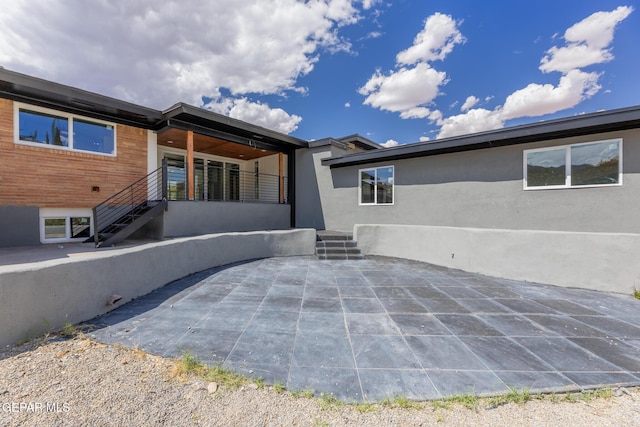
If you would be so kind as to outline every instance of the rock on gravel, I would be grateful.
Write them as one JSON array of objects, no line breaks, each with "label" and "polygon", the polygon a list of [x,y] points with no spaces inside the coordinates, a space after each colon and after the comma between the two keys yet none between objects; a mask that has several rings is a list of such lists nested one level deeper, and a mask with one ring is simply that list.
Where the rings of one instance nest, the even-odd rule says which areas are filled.
[{"label": "rock on gravel", "polygon": [[573,403],[562,401],[555,403],[549,399],[531,401],[524,404],[507,403],[489,410],[487,405],[469,409],[459,404],[439,405],[425,402],[419,409],[405,409],[380,405],[329,405],[321,398],[296,397],[289,393],[278,393],[271,387],[248,386],[237,390],[230,390],[194,377],[180,378],[172,376],[174,361],[135,350],[101,344],[82,337],[67,339],[56,338],[7,349],[0,356],[0,426],[209,426],[382,426],[467,425],[490,426],[556,426],[560,425],[617,426],[640,425],[640,391],[627,388],[611,397]]}]

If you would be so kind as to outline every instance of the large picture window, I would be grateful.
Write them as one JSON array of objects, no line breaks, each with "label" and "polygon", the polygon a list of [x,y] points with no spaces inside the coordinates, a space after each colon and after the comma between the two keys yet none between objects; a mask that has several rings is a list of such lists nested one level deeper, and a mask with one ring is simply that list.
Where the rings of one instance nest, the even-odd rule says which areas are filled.
[{"label": "large picture window", "polygon": [[622,139],[611,140],[524,151],[524,189],[542,189],[622,185]]},{"label": "large picture window", "polygon": [[394,166],[386,166],[377,168],[363,169],[359,171],[359,203],[363,205],[389,205],[394,203],[393,193],[394,181]]},{"label": "large picture window", "polygon": [[115,128],[113,124],[77,117],[73,115],[31,106],[16,104],[16,143],[43,145],[64,149],[110,155],[115,155]]}]

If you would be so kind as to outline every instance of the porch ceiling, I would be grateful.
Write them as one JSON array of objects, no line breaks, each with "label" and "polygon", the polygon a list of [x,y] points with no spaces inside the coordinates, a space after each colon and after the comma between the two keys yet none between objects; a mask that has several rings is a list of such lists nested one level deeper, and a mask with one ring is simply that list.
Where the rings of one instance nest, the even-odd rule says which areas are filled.
[{"label": "porch ceiling", "polygon": [[[194,133],[194,152],[202,153],[243,160],[250,160],[275,154],[276,152],[248,146],[205,135]],[[180,129],[171,128],[163,131],[158,134],[158,145],[186,150],[187,135],[187,131]]]}]

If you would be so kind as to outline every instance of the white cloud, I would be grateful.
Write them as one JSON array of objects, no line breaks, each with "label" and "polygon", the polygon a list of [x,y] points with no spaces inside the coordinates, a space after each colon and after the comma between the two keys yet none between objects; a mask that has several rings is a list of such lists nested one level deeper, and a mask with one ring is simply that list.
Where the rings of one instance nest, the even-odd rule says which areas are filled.
[{"label": "white cloud", "polygon": [[472,96],[468,96],[465,101],[461,107],[461,112],[465,112],[469,110],[473,107],[480,101],[478,97]]},{"label": "white cloud", "polygon": [[[219,0],[214,2],[156,1],[152,0],[88,2],[84,0],[14,0],[4,5],[0,18],[0,63],[7,68],[160,109],[179,101],[201,106],[202,96],[217,97],[223,87],[234,95],[261,94],[281,94],[289,90],[305,91],[297,85],[297,79],[311,72],[322,49],[332,50],[349,49],[349,44],[338,35],[340,26],[352,24],[361,17],[352,0],[296,1]],[[376,1],[368,0],[362,6],[371,7]]]},{"label": "white cloud", "polygon": [[506,120],[521,117],[533,117],[553,113],[565,109],[573,107],[582,101],[594,95],[601,87],[598,83],[599,73],[588,73],[578,70],[572,70],[560,78],[558,86],[548,84],[542,85],[533,83],[522,89],[516,91],[507,97],[502,110],[502,117]]},{"label": "white cloud", "polygon": [[438,13],[426,18],[423,30],[415,37],[414,44],[409,48],[399,53],[396,58],[398,69],[386,74],[378,69],[358,92],[366,97],[363,103],[379,109],[399,113],[401,118],[422,118],[429,117],[432,112],[427,106],[438,96],[441,86],[447,83],[446,73],[432,68],[428,62],[438,59],[443,59],[453,48],[456,44],[464,42],[464,38],[457,28],[457,23],[449,16]]},{"label": "white cloud", "polygon": [[394,147],[399,145],[400,144],[396,141],[392,139],[390,139],[384,143],[380,144],[381,145],[386,148]]},{"label": "white cloud", "polygon": [[235,99],[227,98],[219,98],[204,105],[203,108],[237,119],[283,133],[288,134],[296,130],[302,118],[296,115],[291,115],[279,108],[272,108],[265,104],[257,102],[252,102],[246,98]]},{"label": "white cloud", "polygon": [[427,136],[421,136],[419,139],[420,142],[426,142],[432,140]]},{"label": "white cloud", "polygon": [[[560,71],[562,75],[557,85],[532,83],[510,94],[506,99],[503,106],[498,106],[494,110],[478,109],[471,109],[462,114],[434,121],[441,126],[438,138],[450,137],[463,134],[503,128],[506,120],[524,117],[535,117],[550,114],[573,107],[596,94],[601,88],[598,82],[601,74],[596,72],[584,72],[580,68],[614,59],[609,47],[612,42],[615,27],[634,10],[630,7],[620,7],[610,12],[597,12],[568,28],[563,36],[568,45],[561,47],[551,47],[542,59],[539,69],[543,72]],[[461,109],[463,112],[477,103],[469,97]]]},{"label": "white cloud", "polygon": [[363,38],[365,39],[376,39],[381,37],[382,35],[382,33],[378,31],[373,31],[369,33],[368,33],[366,37]]},{"label": "white cloud", "polygon": [[412,68],[402,68],[388,75],[384,75],[378,70],[363,87],[359,89],[359,93],[368,96],[363,103],[372,107],[393,112],[403,112],[412,110],[421,105],[430,103],[438,94],[439,86],[445,83],[447,74],[435,70],[424,62]]},{"label": "white cloud", "polygon": [[633,7],[621,6],[610,12],[597,12],[568,28],[563,35],[567,44],[562,47],[551,47],[541,61],[540,70],[546,72],[559,71],[565,73],[571,70],[585,67],[591,65],[610,61],[614,58],[609,47],[613,40],[614,31],[617,24],[626,19],[633,10]]},{"label": "white cloud", "polygon": [[472,109],[463,114],[448,117],[438,122],[441,127],[437,139],[478,132],[497,129],[504,127],[504,122],[500,115],[500,111],[481,109]]},{"label": "white cloud", "polygon": [[402,112],[399,116],[403,119],[417,118],[415,119],[425,118],[429,117],[432,113],[431,109],[424,107],[417,107]]},{"label": "white cloud", "polygon": [[429,119],[432,121],[437,122],[441,121],[443,116],[441,111],[438,110],[433,110],[429,116]]},{"label": "white cloud", "polygon": [[365,10],[369,9],[377,4],[382,2],[382,0],[362,0],[363,8]]},{"label": "white cloud", "polygon": [[412,65],[421,62],[427,62],[435,60],[443,60],[453,49],[456,44],[464,43],[465,39],[457,28],[458,24],[450,16],[439,13],[435,13],[426,19],[423,30],[417,34],[411,47],[397,54],[396,61],[399,65]]},{"label": "white cloud", "polygon": [[350,108],[351,106],[350,102],[347,102],[344,104],[345,108]]},{"label": "white cloud", "polygon": [[472,109],[463,114],[435,120],[441,127],[437,138],[442,138],[503,128],[506,120],[523,117],[535,117],[553,113],[565,109],[573,107],[582,101],[594,95],[600,88],[597,82],[599,77],[598,73],[586,73],[579,70],[573,70],[561,77],[558,86],[548,84],[542,85],[533,83],[522,89],[516,91],[508,96],[503,106],[500,106],[493,110],[479,109]]}]

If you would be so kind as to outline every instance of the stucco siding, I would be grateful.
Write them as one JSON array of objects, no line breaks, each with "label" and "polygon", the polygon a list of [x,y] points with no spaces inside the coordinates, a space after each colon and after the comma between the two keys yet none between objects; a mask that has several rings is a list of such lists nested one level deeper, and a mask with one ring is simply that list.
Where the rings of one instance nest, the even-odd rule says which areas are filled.
[{"label": "stucco siding", "polygon": [[25,246],[31,246],[40,244],[39,227],[39,208],[32,206],[0,206],[0,247]]},{"label": "stucco siding", "polygon": [[640,286],[640,267],[637,262],[637,255],[640,251],[640,234],[622,233],[597,233],[521,230],[488,229],[452,227],[399,225],[357,225],[354,230],[358,245],[365,255],[379,255],[411,259],[501,278],[629,294]]},{"label": "stucco siding", "polygon": [[163,215],[163,237],[172,237],[191,236],[212,233],[253,231],[258,230],[281,230],[290,228],[290,205],[280,204],[247,203],[231,202],[205,202],[183,201],[170,201],[167,211]]},{"label": "stucco siding", "polygon": [[[355,224],[401,224],[501,229],[622,233],[640,233],[640,221],[636,218],[640,205],[640,131],[635,130],[528,144],[377,163],[372,165],[344,167],[331,169],[331,180],[327,181],[320,173],[319,184],[326,228],[347,231],[352,229]],[[527,149],[612,139],[623,138],[623,186],[617,186],[547,190],[523,190],[523,150]],[[358,206],[358,170],[366,167],[395,165],[394,205],[388,206]],[[324,191],[323,186],[330,186],[331,191]]]},{"label": "stucco siding", "polygon": [[4,304],[0,314],[0,346],[8,345],[63,327],[67,322],[76,323],[90,319],[115,308],[107,303],[112,294],[123,296],[120,305],[182,277],[214,267],[245,260],[278,256],[312,255],[315,242],[315,231],[307,230],[215,234],[146,244],[132,247],[118,248],[29,264],[0,266],[0,291]]}]

